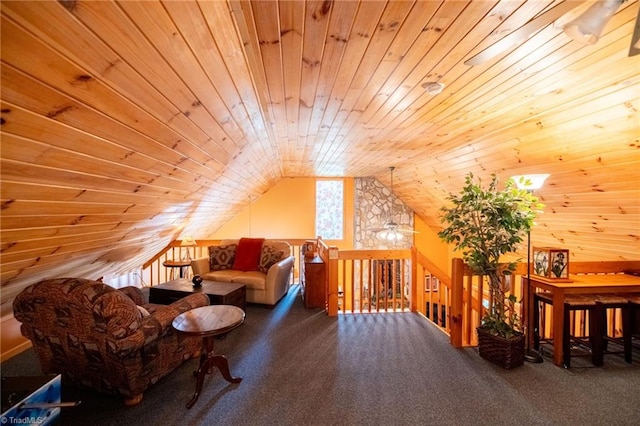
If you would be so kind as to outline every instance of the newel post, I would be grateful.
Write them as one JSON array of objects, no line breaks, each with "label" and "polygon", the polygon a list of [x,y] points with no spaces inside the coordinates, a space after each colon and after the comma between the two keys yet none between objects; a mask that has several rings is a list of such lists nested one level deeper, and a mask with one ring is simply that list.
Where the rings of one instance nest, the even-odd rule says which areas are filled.
[{"label": "newel post", "polygon": [[414,283],[411,287],[411,304],[410,308],[411,312],[417,312],[418,288],[419,287],[417,277],[417,247],[412,245],[411,250],[411,283]]},{"label": "newel post", "polygon": [[450,316],[450,343],[457,348],[462,348],[463,332],[463,294],[464,272],[464,263],[462,259],[458,258],[454,258],[452,261],[451,299]]},{"label": "newel post", "polygon": [[337,247],[328,247],[328,253],[327,272],[328,284],[327,312],[328,316],[337,316],[339,308],[339,299],[338,292],[339,294],[338,277],[338,260],[339,256]]}]

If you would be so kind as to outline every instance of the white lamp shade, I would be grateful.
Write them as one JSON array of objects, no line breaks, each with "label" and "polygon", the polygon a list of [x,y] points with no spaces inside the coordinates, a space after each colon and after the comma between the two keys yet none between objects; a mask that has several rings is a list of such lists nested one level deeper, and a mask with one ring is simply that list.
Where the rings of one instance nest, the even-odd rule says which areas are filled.
[{"label": "white lamp shade", "polygon": [[531,174],[527,175],[517,175],[511,177],[519,189],[532,190],[538,189],[542,187],[545,181],[549,176],[549,174]]},{"label": "white lamp shade", "polygon": [[569,37],[578,42],[585,44],[595,44],[598,40],[605,26],[617,10],[622,2],[621,0],[600,0],[595,3],[582,14],[564,26],[563,30]]},{"label": "white lamp shade", "polygon": [[197,245],[195,240],[193,236],[187,236],[181,240],[181,246],[187,246],[187,247],[191,246],[195,246]]},{"label": "white lamp shade", "polygon": [[379,231],[376,235],[378,239],[386,240],[390,241],[394,241],[403,239],[403,235],[401,232],[394,230],[391,229],[387,230]]}]

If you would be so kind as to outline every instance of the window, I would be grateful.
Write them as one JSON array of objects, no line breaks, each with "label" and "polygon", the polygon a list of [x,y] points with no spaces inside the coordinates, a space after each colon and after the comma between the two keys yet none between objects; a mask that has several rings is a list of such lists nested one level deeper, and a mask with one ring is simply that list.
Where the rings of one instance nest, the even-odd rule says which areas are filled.
[{"label": "window", "polygon": [[341,180],[316,180],[316,235],[321,237],[326,240],[343,240],[344,204],[344,182]]}]

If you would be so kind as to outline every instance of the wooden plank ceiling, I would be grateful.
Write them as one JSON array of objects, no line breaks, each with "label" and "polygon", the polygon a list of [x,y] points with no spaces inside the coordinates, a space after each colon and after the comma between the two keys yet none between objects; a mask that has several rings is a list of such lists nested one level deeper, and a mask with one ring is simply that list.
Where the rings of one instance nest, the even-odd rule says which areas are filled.
[{"label": "wooden plank ceiling", "polygon": [[[466,66],[463,62],[559,2],[555,1],[187,1],[1,1],[2,202],[2,299],[6,302],[25,285],[40,278],[66,275],[96,277],[137,267],[179,235],[208,236],[285,176],[372,176],[389,185],[388,166],[395,166],[394,192],[434,229],[439,229],[438,209],[449,191],[457,192],[469,170],[487,179],[493,171],[503,179],[515,174],[551,173],[546,185],[539,193],[547,206],[534,232],[536,244],[569,247],[575,260],[639,259],[640,249],[639,120],[640,56],[627,57],[639,2],[625,2],[608,24],[598,44],[584,47],[549,24],[520,45],[479,66]],[[427,82],[445,83],[444,92],[434,96],[424,92]]]}]

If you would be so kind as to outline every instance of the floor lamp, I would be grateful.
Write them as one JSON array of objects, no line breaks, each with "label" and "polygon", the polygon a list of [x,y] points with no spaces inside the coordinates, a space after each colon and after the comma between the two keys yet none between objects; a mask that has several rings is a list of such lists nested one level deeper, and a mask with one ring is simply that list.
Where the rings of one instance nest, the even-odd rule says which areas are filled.
[{"label": "floor lamp", "polygon": [[193,236],[187,236],[181,240],[181,242],[180,246],[182,247],[186,247],[187,254],[186,259],[182,259],[190,262],[192,260],[191,257],[190,253],[189,248],[197,246],[197,244]]},{"label": "floor lamp", "polygon": [[[519,189],[523,189],[531,193],[535,190],[541,188],[549,174],[533,174],[531,175],[520,175],[512,177]],[[543,362],[543,359],[541,355],[530,348],[531,341],[528,330],[532,328],[529,322],[530,314],[527,307],[526,323],[525,332],[526,339],[525,358],[526,362],[539,363]],[[531,260],[531,247],[530,228],[527,232],[527,283],[525,290],[527,305],[530,305],[531,295],[529,281],[530,283]]]}]

